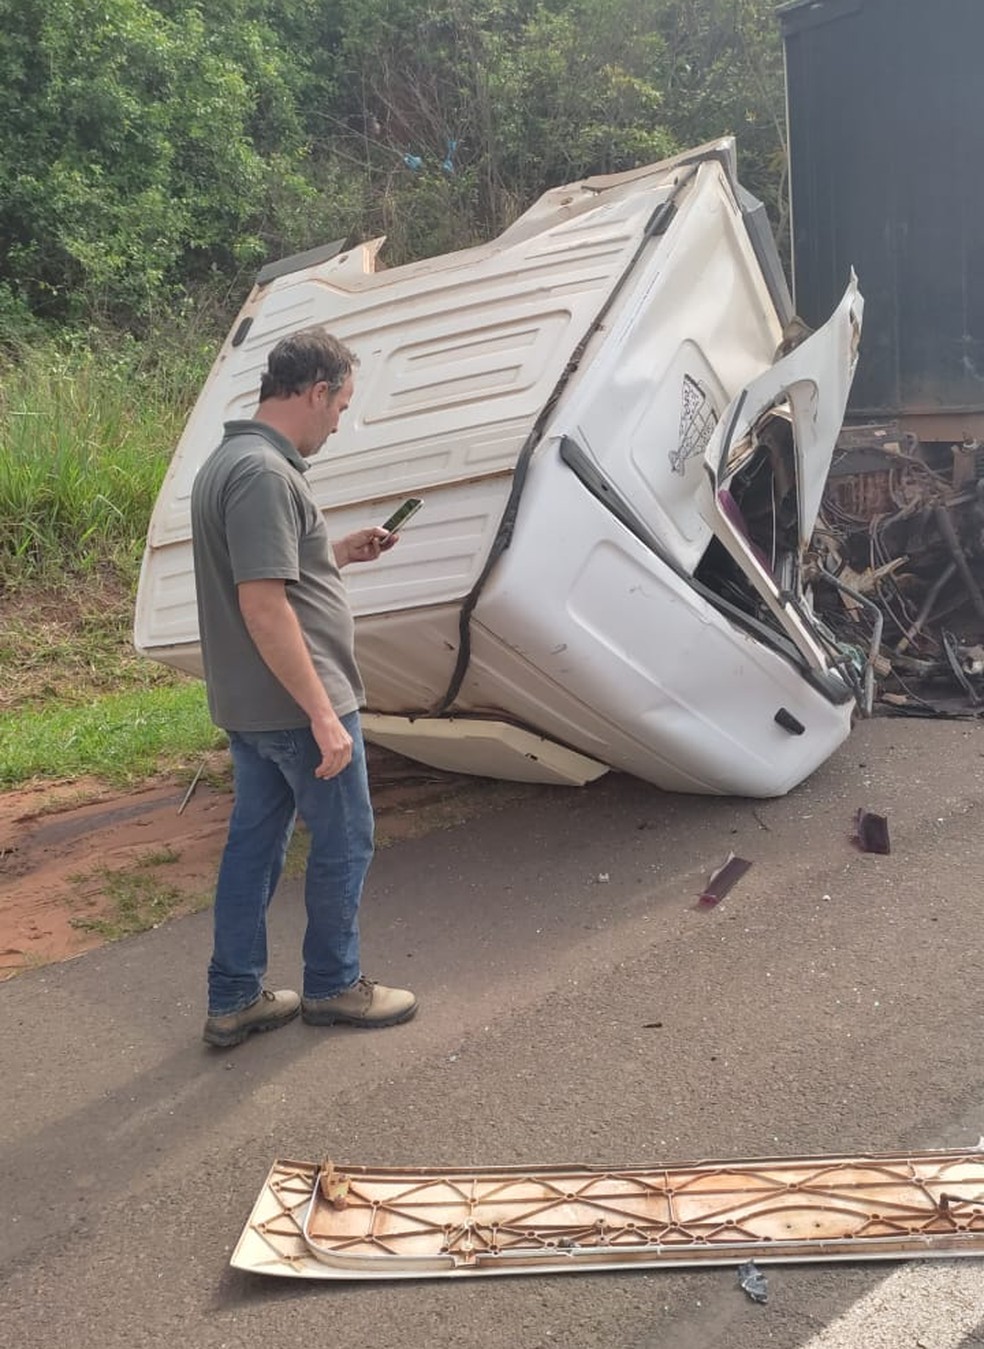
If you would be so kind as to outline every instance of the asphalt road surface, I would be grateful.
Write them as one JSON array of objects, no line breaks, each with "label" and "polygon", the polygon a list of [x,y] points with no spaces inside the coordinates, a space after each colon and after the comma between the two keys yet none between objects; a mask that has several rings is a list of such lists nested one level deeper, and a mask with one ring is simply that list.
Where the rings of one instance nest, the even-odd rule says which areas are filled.
[{"label": "asphalt road surface", "polygon": [[[768,1266],[769,1302],[750,1302],[730,1268],[358,1284],[265,1279],[229,1269],[230,1254],[274,1158],[446,1166],[589,1162],[614,1166],[975,1144],[984,1132],[981,986],[984,973],[984,725],[881,720],[862,724],[835,758],[789,798],[765,802],[669,796],[617,775],[579,791],[545,789],[460,827],[382,850],[374,865],[363,914],[366,972],[416,989],[422,1008],[412,1024],[378,1032],[291,1026],[220,1053],[199,1042],[211,921],[206,913],[0,985],[0,1335],[19,1348],[368,1346],[377,1349],[519,1345],[533,1349],[764,1349],[946,1349],[984,1343],[984,1268],[979,1261]],[[271,984],[296,987],[302,909],[297,883],[289,883],[273,907]],[[892,855],[863,855],[850,844],[853,813],[862,806],[889,816]],[[694,907],[709,872],[733,850],[754,865],[717,908]]]}]

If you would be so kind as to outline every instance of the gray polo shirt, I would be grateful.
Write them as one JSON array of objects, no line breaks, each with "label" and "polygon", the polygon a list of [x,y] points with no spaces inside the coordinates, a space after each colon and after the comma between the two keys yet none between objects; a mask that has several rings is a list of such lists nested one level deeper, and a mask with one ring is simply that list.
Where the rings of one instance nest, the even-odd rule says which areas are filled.
[{"label": "gray polo shirt", "polygon": [[306,462],[287,438],[259,420],[226,422],[223,440],[198,471],[191,494],[192,535],[200,634],[210,713],[216,724],[228,730],[278,730],[308,726],[309,718],[265,664],[248,633],[239,609],[237,585],[250,580],[283,579],[288,599],[300,623],[313,663],[339,717],[358,709],[365,697],[354,655],[354,624],[343,581],[336,565],[325,521],[305,478]]}]

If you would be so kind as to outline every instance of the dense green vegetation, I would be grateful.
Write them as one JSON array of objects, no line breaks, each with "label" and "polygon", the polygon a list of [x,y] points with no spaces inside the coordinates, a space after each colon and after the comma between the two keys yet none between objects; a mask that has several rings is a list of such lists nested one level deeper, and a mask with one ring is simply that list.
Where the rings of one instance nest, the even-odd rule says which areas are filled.
[{"label": "dense green vegetation", "polygon": [[3,371],[0,398],[0,580],[10,585],[29,577],[49,581],[99,562],[132,573],[169,454],[212,357],[211,343],[197,342],[176,349],[156,348],[126,336],[66,335],[25,346]]},{"label": "dense green vegetation", "polygon": [[738,136],[741,177],[767,203],[782,234],[784,185],[782,62],[772,0],[348,0],[224,0],[0,0],[0,631],[0,782],[96,771],[117,778],[214,743],[199,687],[134,658],[129,636],[133,589],[151,508],[180,429],[223,334],[262,263],[325,242],[386,236],[390,264],[471,244],[499,232],[549,186],[587,174],[623,170],[732,131]]},{"label": "dense green vegetation", "polygon": [[0,507],[0,580],[97,561],[134,561],[167,457],[215,347],[261,263],[330,239],[388,236],[386,259],[395,263],[489,238],[550,186],[589,173],[623,170],[730,131],[738,133],[742,179],[767,200],[783,228],[782,54],[770,0],[353,0],[344,8],[318,0],[233,0],[207,7],[189,0],[0,0]]},{"label": "dense green vegetation", "polygon": [[64,333],[22,348],[17,360],[8,360],[0,387],[0,722],[0,790],[34,778],[73,779],[93,774],[117,786],[162,770],[180,769],[189,776],[204,753],[224,742],[209,720],[202,686],[136,656],[131,639],[133,592],[148,519],[172,448],[212,356],[212,343],[190,339],[183,345],[154,345],[122,335]]},{"label": "dense green vegetation", "polygon": [[209,7],[196,0],[0,0],[0,327],[7,339],[30,334],[37,322],[107,324],[144,333],[192,307],[228,309],[262,261],[331,239],[389,234],[391,262],[436,252],[494,234],[547,187],[588,173],[620,170],[732,130],[740,136],[743,178],[777,205],[781,181],[781,60],[772,0],[352,0],[344,6],[321,0],[230,0]]}]

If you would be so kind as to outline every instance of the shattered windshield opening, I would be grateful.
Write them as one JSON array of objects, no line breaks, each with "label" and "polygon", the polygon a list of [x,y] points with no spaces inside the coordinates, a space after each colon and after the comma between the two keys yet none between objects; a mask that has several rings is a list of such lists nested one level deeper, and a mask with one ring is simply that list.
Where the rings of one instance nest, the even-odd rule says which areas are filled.
[{"label": "shattered windshield opening", "polygon": [[694,573],[694,580],[757,626],[761,635],[775,634],[778,650],[791,644],[804,671],[822,681],[836,673],[836,688],[849,691],[860,703],[866,696],[858,675],[865,658],[853,648],[845,649],[814,611],[812,588],[806,589],[811,554],[802,546],[799,464],[792,411],[786,395],[781,397],[758,416],[748,433],[729,448],[716,485],[712,475],[714,535]]},{"label": "shattered windshield opening", "polygon": [[[765,412],[745,438],[735,443],[728,454],[717,493],[717,503],[722,515],[780,592],[799,594],[799,571],[798,504],[793,428],[788,403],[782,402]],[[711,541],[695,573],[696,579],[737,607],[779,631],[784,630],[743,568],[716,535]]]}]

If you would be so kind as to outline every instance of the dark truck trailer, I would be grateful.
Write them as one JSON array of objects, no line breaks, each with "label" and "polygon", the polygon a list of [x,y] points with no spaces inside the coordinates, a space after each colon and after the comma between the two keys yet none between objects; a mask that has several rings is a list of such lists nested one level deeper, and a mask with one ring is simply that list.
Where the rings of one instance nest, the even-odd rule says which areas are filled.
[{"label": "dark truck trailer", "polygon": [[779,10],[785,47],[790,155],[794,292],[798,311],[813,327],[826,319],[854,266],[866,296],[865,335],[848,411],[854,419],[900,417],[926,441],[984,437],[984,117],[980,87],[984,46],[984,0],[796,0]]},{"label": "dark truck trailer", "polygon": [[984,121],[980,73],[984,54],[984,0],[795,0],[778,10],[785,45],[795,306],[809,326],[822,322],[854,268],[867,301],[860,356],[815,535],[818,607],[839,639],[867,651],[878,647],[879,703],[907,714],[980,716],[984,710]]}]

